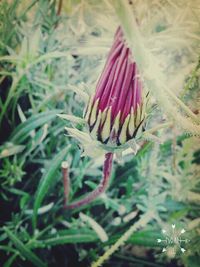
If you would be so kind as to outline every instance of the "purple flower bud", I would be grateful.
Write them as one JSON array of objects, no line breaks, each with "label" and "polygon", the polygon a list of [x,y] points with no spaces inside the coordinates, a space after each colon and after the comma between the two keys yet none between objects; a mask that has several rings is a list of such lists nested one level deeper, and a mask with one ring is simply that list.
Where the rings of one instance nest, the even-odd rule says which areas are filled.
[{"label": "purple flower bud", "polygon": [[120,145],[135,137],[138,130],[145,118],[145,112],[146,102],[143,97],[142,88],[142,84],[138,72],[137,66],[130,49],[126,45],[121,27],[119,27],[116,32],[113,45],[110,51],[103,71],[97,85],[95,94],[90,100],[85,114],[85,118],[88,123],[91,134],[100,141],[105,144],[116,145]]}]

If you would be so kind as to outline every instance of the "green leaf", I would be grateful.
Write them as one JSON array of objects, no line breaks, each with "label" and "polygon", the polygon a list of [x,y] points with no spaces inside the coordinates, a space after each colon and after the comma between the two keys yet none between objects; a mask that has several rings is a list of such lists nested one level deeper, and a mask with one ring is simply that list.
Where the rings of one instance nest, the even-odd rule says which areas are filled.
[{"label": "green leaf", "polygon": [[9,258],[4,264],[3,267],[10,267],[11,266],[18,255],[18,253],[16,253],[11,256]]},{"label": "green leaf", "polygon": [[[150,229],[146,230],[142,230],[135,233],[131,236],[127,242],[131,244],[138,245],[146,246],[151,247],[158,247],[162,246],[162,244],[157,242],[158,237],[159,238],[162,238],[162,236],[161,232],[157,231],[154,230],[156,229],[149,230]],[[120,234],[116,234],[110,239],[109,240],[107,243],[109,245],[114,243],[118,240],[121,235]]]},{"label": "green leaf", "polygon": [[25,147],[24,145],[15,145],[11,143],[8,143],[3,146],[0,146],[0,159],[3,158],[8,157],[14,155],[23,151]]},{"label": "green leaf", "polygon": [[68,146],[62,150],[57,154],[55,158],[53,158],[51,163],[47,171],[42,178],[38,186],[37,193],[36,191],[36,196],[34,204],[33,213],[33,228],[35,229],[37,221],[37,219],[38,209],[39,209],[44,198],[48,191],[51,184],[53,183],[55,174],[57,169],[61,166],[61,163],[64,159],[69,151],[69,150],[71,146]]},{"label": "green leaf", "polygon": [[37,267],[39,266],[42,267],[46,267],[47,265],[42,262],[44,261],[42,261],[29,249],[19,240],[15,234],[10,231],[7,227],[4,227],[4,229],[6,233],[15,246],[23,257],[24,257],[31,262]]},{"label": "green leaf", "polygon": [[51,110],[53,111],[48,111],[34,115],[18,126],[13,133],[10,138],[10,142],[18,143],[22,143],[30,134],[31,131],[42,125],[55,118],[58,113],[62,111],[60,110]]},{"label": "green leaf", "polygon": [[42,241],[43,247],[45,243],[46,246],[53,246],[61,244],[72,244],[83,243],[87,243],[97,241],[97,237],[93,235],[95,234],[93,233],[91,234],[77,234],[65,236],[57,237],[45,240]]},{"label": "green leaf", "polygon": [[44,247],[44,245],[47,246],[55,246],[63,244],[69,244],[86,243],[95,242],[98,240],[98,236],[92,231],[88,229],[81,229],[83,228],[78,229],[63,230],[56,232],[56,237],[52,237],[42,240],[37,240],[35,244],[36,247]]}]

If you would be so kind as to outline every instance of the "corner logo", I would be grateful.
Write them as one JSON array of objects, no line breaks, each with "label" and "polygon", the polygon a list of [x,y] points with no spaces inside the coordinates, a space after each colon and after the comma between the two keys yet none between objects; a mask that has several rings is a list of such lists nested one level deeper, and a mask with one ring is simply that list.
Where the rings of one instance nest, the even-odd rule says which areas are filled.
[{"label": "corner logo", "polygon": [[186,232],[185,229],[176,229],[176,225],[172,223],[171,227],[172,228],[168,231],[164,229],[163,228],[162,233],[164,237],[163,239],[157,239],[157,242],[163,244],[163,247],[162,252],[164,252],[168,253],[169,256],[174,257],[178,251],[181,251],[183,253],[187,250],[184,248],[184,244],[187,244],[190,240],[188,239],[183,237],[184,233]]}]

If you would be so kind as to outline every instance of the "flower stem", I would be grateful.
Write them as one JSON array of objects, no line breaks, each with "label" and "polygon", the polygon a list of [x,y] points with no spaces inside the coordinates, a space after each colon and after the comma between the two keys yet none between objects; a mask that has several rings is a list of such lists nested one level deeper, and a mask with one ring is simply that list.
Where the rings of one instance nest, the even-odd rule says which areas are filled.
[{"label": "flower stem", "polygon": [[88,204],[98,197],[100,195],[106,190],[109,183],[112,166],[113,157],[113,153],[107,153],[105,156],[105,158],[103,170],[103,177],[100,184],[99,185],[96,189],[87,195],[83,198],[70,204],[65,206],[66,209],[72,209],[80,207]]},{"label": "flower stem", "polygon": [[67,206],[70,191],[70,187],[69,172],[69,167],[67,162],[65,161],[63,162],[62,163],[62,170],[63,178],[64,194],[64,208],[66,208],[66,204]]}]

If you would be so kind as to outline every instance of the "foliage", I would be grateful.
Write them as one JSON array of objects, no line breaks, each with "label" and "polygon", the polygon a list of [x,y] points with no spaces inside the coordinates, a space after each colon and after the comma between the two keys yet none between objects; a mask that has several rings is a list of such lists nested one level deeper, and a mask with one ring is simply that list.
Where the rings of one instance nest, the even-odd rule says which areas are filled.
[{"label": "foliage", "polygon": [[[100,262],[107,266],[167,266],[171,262],[176,266],[180,265],[195,267],[199,261],[200,254],[199,227],[200,175],[200,153],[199,136],[199,42],[200,38],[198,13],[200,9],[198,1],[164,1],[131,1],[133,7],[132,18],[124,16],[126,10],[120,9],[110,1],[86,1],[1,0],[0,5],[0,116],[0,171],[1,191],[0,236],[1,266],[77,266],[88,266]],[[101,71],[115,31],[119,21],[125,29],[128,43],[136,53],[136,59],[144,76],[145,85],[150,92],[146,132],[142,133],[134,147],[136,154],[127,146],[123,152],[123,159],[119,162],[119,152],[115,158],[110,186],[104,194],[89,205],[69,211],[63,209],[64,195],[61,167],[63,161],[68,161],[71,186],[70,201],[75,200],[98,186],[100,179],[104,153],[102,147],[89,137],[82,116],[90,94],[94,91],[97,79]],[[174,224],[185,228],[190,242],[185,246],[186,252],[173,257],[168,253],[162,253],[162,245],[156,241],[161,237],[161,229]],[[150,66],[146,68],[145,59],[151,58]],[[132,22],[136,31],[128,31]],[[133,23],[135,17],[139,25]],[[62,4],[61,14],[58,8]],[[78,143],[71,135],[77,137]],[[113,252],[119,248],[118,254]]]}]

